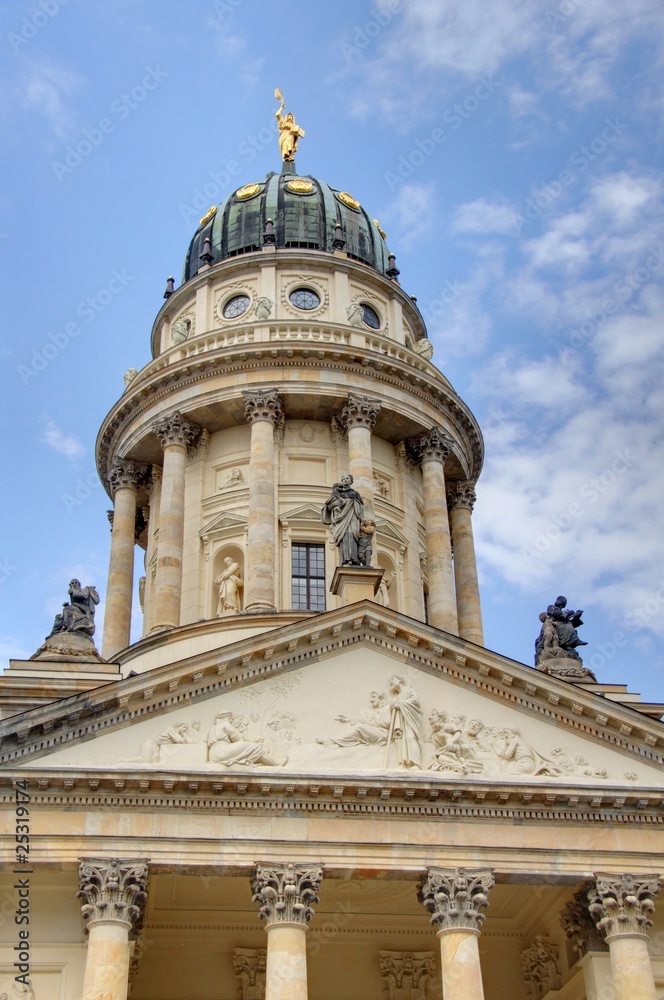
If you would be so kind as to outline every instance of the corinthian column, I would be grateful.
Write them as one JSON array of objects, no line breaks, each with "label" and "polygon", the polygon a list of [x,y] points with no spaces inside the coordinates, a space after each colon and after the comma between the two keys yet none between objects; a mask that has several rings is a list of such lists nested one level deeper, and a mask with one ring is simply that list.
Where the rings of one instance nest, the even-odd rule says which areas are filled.
[{"label": "corinthian column", "polygon": [[478,938],[485,915],[479,911],[488,905],[488,894],[495,883],[491,869],[451,869],[430,868],[419,892],[420,901],[431,915],[430,922],[439,929],[436,936],[440,939],[443,994],[446,1000],[483,1000],[484,996],[479,956]]},{"label": "corinthian column", "polygon": [[276,608],[275,591],[276,568],[275,563],[275,533],[276,525],[274,460],[275,456],[274,428],[283,422],[283,414],[280,397],[275,389],[243,392],[246,419],[251,426],[247,555],[247,565],[245,591],[245,610],[251,612],[272,611]]},{"label": "corinthian column", "polygon": [[458,634],[458,622],[452,564],[450,533],[447,509],[444,463],[451,448],[451,440],[440,428],[433,428],[430,433],[423,435],[412,444],[422,469],[424,513],[429,594],[429,624],[454,634]]},{"label": "corinthian column", "polygon": [[447,495],[454,560],[454,572],[459,636],[483,646],[483,632],[476,561],[471,516],[476,497],[473,481],[450,483],[447,488]]},{"label": "corinthian column", "polygon": [[259,906],[259,916],[264,919],[267,935],[266,982],[265,1000],[307,1000],[306,934],[308,922],[313,914],[312,905],[318,903],[318,893],[322,877],[321,867],[291,864],[273,866],[258,865],[252,884],[253,899]]},{"label": "corinthian column", "polygon": [[127,1000],[130,956],[129,944],[130,932],[139,930],[147,896],[148,862],[144,859],[129,860],[109,859],[81,859],[79,867],[79,898],[83,899],[82,913],[87,922],[88,944],[83,989],[83,1000]]},{"label": "corinthian column", "polygon": [[349,458],[349,471],[353,478],[353,488],[359,492],[364,502],[364,518],[374,518],[374,486],[371,441],[371,437],[381,406],[379,402],[358,394],[350,393],[347,401],[342,408],[339,420],[348,438]]},{"label": "corinthian column", "polygon": [[179,625],[182,582],[182,569],[184,530],[185,469],[187,450],[197,442],[201,434],[201,428],[184,417],[178,411],[158,421],[151,427],[163,446],[163,467],[159,517],[159,533],[154,594],[154,614],[151,618],[153,631]]},{"label": "corinthian column", "polygon": [[109,473],[109,482],[113,495],[114,505],[108,579],[106,595],[102,657],[110,661],[122,649],[128,645],[130,640],[131,613],[133,584],[137,489],[145,476],[147,467],[129,460],[115,459]]},{"label": "corinthian column", "polygon": [[659,876],[655,874],[644,875],[597,873],[595,885],[588,891],[589,911],[600,930],[604,931],[609,948],[615,1000],[657,1000],[653,972],[647,947],[648,929],[653,923],[650,917],[655,908],[653,898],[660,890]]}]

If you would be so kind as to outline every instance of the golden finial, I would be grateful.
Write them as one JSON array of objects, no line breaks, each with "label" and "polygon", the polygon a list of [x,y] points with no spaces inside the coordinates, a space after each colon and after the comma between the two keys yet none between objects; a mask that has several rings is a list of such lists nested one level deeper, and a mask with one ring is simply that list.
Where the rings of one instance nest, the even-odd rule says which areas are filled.
[{"label": "golden finial", "polygon": [[275,88],[274,97],[281,103],[275,114],[278,122],[279,132],[279,144],[283,162],[290,162],[294,160],[299,138],[305,136],[305,130],[299,127],[295,121],[292,112],[285,113],[285,102],[281,88]]}]

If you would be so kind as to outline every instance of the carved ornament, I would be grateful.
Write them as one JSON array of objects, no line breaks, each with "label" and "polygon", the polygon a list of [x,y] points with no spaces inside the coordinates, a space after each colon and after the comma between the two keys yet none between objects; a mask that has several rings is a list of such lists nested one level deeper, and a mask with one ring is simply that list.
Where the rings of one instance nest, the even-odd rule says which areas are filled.
[{"label": "carved ornament", "polygon": [[281,398],[275,388],[266,390],[243,391],[242,395],[244,400],[245,416],[248,423],[252,425],[255,421],[262,420],[269,421],[275,426],[279,426],[283,423],[284,417]]},{"label": "carved ornament", "polygon": [[654,922],[649,918],[654,912],[655,906],[653,898],[660,890],[659,874],[644,875],[597,873],[595,883],[588,891],[589,910],[599,929],[603,930],[609,940],[615,936],[647,937],[647,932]]},{"label": "carved ornament", "polygon": [[542,936],[537,936],[533,945],[522,953],[522,969],[528,992],[529,1000],[542,1000],[551,990],[559,990],[562,984],[557,947],[552,943],[543,941]]},{"label": "carved ornament", "polygon": [[256,949],[236,948],[233,952],[233,958],[234,970],[240,984],[239,989],[241,1000],[264,1000],[266,989],[266,949]]},{"label": "carved ornament", "polygon": [[398,952],[381,950],[379,954],[381,975],[383,980],[383,989],[388,1000],[426,1000],[428,986],[434,977],[435,969],[434,952]]},{"label": "carved ornament", "polygon": [[259,917],[266,920],[266,926],[276,923],[293,923],[305,926],[314,914],[312,906],[319,902],[318,893],[323,874],[321,867],[301,865],[289,863],[270,867],[259,865],[252,883],[252,901],[259,905]]},{"label": "carved ornament", "polygon": [[581,958],[588,952],[607,952],[608,948],[603,933],[596,925],[589,911],[588,902],[588,892],[592,885],[591,881],[585,881],[575,893],[573,899],[567,903],[560,915],[560,923],[568,939],[572,941],[572,945]]},{"label": "carved ornament", "polygon": [[202,428],[185,417],[177,410],[172,414],[153,423],[152,429],[159,439],[163,448],[173,444],[180,445],[188,449],[194,445],[201,436]]},{"label": "carved ornament", "polygon": [[111,467],[108,474],[108,479],[113,497],[118,489],[126,488],[137,490],[140,485],[145,482],[148,472],[148,465],[137,463],[130,459],[124,459],[116,458]]},{"label": "carved ornament", "polygon": [[461,868],[453,869],[429,868],[425,880],[420,888],[418,896],[425,909],[431,914],[430,922],[437,927],[439,931],[456,930],[467,930],[478,934],[485,917],[481,910],[488,905],[488,895],[494,884],[493,872],[489,869],[469,869]]},{"label": "carved ornament", "polygon": [[146,859],[123,860],[119,859],[82,859],[79,866],[79,889],[77,896],[85,901],[81,909],[82,915],[88,922],[100,920],[127,922],[135,932],[140,929],[147,896],[148,863]]},{"label": "carved ornament", "polygon": [[439,428],[435,427],[428,433],[424,434],[409,443],[419,465],[429,461],[435,461],[443,463],[449,454],[453,443],[451,437]]}]

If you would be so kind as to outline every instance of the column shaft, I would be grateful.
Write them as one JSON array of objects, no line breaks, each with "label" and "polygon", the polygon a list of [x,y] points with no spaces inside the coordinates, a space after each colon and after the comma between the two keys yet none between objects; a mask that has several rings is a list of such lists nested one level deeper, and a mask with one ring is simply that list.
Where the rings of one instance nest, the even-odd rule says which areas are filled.
[{"label": "column shaft", "polygon": [[83,989],[84,1000],[96,1000],[101,997],[105,1000],[127,1000],[129,971],[129,931],[132,925],[128,922],[113,920],[108,921],[101,920],[89,922],[89,935]]},{"label": "column shaft", "polygon": [[178,626],[180,622],[180,605],[182,582],[182,566],[184,531],[184,505],[186,448],[183,444],[172,442],[164,447],[163,471],[159,518],[159,532],[154,599],[154,614],[151,618],[153,630]]},{"label": "column shaft", "polygon": [[102,653],[103,658],[110,661],[122,649],[129,645],[130,635],[134,566],[135,529],[136,519],[136,486],[125,485],[116,490],[114,500],[114,509],[108,579],[106,596]]},{"label": "column shaft", "polygon": [[267,926],[266,991],[264,1000],[308,1000],[306,952],[306,926],[291,924],[275,924]]},{"label": "column shaft", "polygon": [[463,505],[452,505],[449,514],[454,557],[454,570],[459,636],[481,645],[484,641],[476,561],[472,525],[471,507]]},{"label": "column shaft", "polygon": [[275,529],[274,426],[270,419],[255,419],[251,425],[251,443],[249,477],[248,538],[245,610],[250,611],[267,611],[275,609]]},{"label": "column shaft", "polygon": [[477,933],[471,930],[444,930],[437,933],[440,940],[443,995],[446,1000],[484,1000],[484,995],[480,964]]},{"label": "column shaft", "polygon": [[651,962],[645,937],[627,936],[608,937],[613,984],[615,992],[615,1000],[656,1000],[656,991]]},{"label": "column shaft", "polygon": [[446,501],[445,478],[442,460],[424,457],[422,461],[423,491],[429,595],[429,621],[431,625],[456,635],[458,631],[458,623],[452,564],[450,533]]},{"label": "column shaft", "polygon": [[372,459],[371,440],[372,432],[370,427],[359,424],[348,427],[349,472],[353,477],[353,488],[359,492],[363,500],[364,506],[363,511],[365,519],[371,519],[375,518],[373,468]]}]

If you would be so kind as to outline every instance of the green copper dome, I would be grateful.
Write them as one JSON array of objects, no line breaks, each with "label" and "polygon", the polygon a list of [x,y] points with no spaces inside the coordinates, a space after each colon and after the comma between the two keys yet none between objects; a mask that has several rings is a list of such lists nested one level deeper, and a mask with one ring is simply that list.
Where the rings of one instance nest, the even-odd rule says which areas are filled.
[{"label": "green copper dome", "polygon": [[[283,172],[268,174],[264,180],[242,186],[205,217],[189,245],[184,267],[183,283],[193,277],[203,262],[199,256],[205,252],[205,240],[209,237],[212,260],[205,260],[212,265],[224,259],[259,250],[267,243],[273,243],[278,248],[300,248],[333,252],[335,236],[344,240],[343,250],[353,258],[370,265],[382,274],[387,274],[389,251],[378,227],[358,201],[346,192],[336,190],[317,178]],[[269,237],[271,227],[274,239],[266,238],[266,225]],[[334,231],[340,224],[341,234]]]}]

